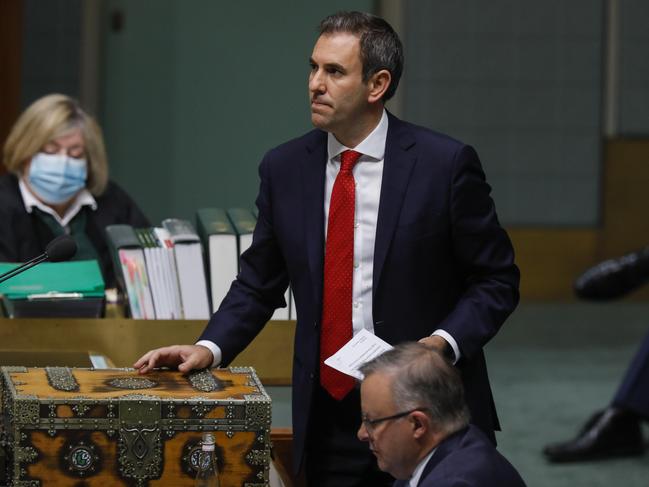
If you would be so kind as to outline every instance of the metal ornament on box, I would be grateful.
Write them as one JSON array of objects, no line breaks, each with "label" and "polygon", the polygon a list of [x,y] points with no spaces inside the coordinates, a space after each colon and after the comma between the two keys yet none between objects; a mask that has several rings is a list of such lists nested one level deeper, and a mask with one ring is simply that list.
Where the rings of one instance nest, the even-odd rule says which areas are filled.
[{"label": "metal ornament on box", "polygon": [[[46,471],[63,479],[91,479],[101,473],[103,479],[108,474],[115,476],[115,485],[147,485],[150,480],[159,479],[174,486],[193,485],[195,456],[202,431],[214,431],[221,438],[216,447],[222,472],[237,471],[240,477],[237,485],[260,487],[268,484],[270,457],[270,435],[271,401],[252,368],[244,367],[200,371],[185,377],[175,371],[150,377],[139,377],[130,369],[97,370],[56,367],[29,369],[22,367],[2,367],[0,385],[2,422],[0,426],[0,444],[6,451],[6,472],[0,472],[0,486],[5,483],[14,487],[39,487]],[[56,472],[46,470],[53,464],[59,466]],[[175,459],[169,456],[172,450],[178,452]],[[83,383],[91,378],[92,386]],[[238,461],[243,467],[232,467]],[[42,394],[43,387],[51,392]]]}]

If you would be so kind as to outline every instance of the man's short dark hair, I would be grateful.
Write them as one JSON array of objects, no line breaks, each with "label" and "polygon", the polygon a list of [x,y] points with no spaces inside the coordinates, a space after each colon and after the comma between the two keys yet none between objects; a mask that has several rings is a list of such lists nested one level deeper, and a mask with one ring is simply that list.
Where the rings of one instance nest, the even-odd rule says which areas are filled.
[{"label": "man's short dark hair", "polygon": [[366,378],[375,373],[384,373],[392,376],[392,398],[399,411],[420,408],[424,408],[437,427],[449,434],[459,430],[467,425],[470,417],[465,401],[463,384],[458,370],[436,351],[418,342],[409,342],[400,344],[365,364],[359,369]]},{"label": "man's short dark hair", "polygon": [[342,11],[329,16],[322,20],[319,26],[319,35],[341,32],[351,33],[360,37],[361,58],[363,66],[363,81],[367,82],[371,76],[383,69],[391,72],[391,83],[383,97],[384,102],[388,100],[395,94],[402,73],[404,60],[402,44],[398,36],[390,24],[380,17],[370,14],[356,11],[348,12]]}]

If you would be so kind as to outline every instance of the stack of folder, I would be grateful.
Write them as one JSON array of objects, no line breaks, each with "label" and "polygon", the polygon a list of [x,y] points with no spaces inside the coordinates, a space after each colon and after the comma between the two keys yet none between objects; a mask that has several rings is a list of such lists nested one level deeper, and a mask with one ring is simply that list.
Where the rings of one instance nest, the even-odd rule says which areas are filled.
[{"label": "stack of folder", "polygon": [[[239,256],[251,246],[256,219],[252,211],[242,208],[233,208],[226,210],[218,208],[203,208],[196,212],[196,231],[189,221],[178,219],[164,219],[161,227],[136,229],[128,225],[113,225],[106,227],[107,238],[112,251],[118,284],[125,295],[131,317],[137,319],[208,319],[211,313],[217,310],[239,271]],[[285,295],[287,306],[276,310],[271,319],[280,320],[296,319],[292,311],[290,288]],[[207,252],[204,259],[203,248]]]},{"label": "stack of folder", "polygon": [[210,310],[202,246],[198,235],[189,221],[177,219],[166,219],[162,223],[164,229],[168,232],[170,240],[173,244],[178,280],[183,310],[184,319],[207,319],[210,315]]},{"label": "stack of folder", "polygon": [[129,225],[111,225],[105,228],[112,255],[119,286],[126,296],[131,317],[135,319],[208,319],[210,313],[201,242],[188,220],[168,219],[162,222],[162,227],[154,228],[135,229]]}]

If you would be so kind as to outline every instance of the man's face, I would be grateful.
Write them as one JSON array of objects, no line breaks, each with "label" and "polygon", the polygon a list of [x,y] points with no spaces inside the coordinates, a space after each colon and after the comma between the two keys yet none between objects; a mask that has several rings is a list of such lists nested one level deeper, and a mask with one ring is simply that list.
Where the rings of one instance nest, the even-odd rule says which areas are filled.
[{"label": "man's face", "polygon": [[418,461],[417,456],[418,452],[416,443],[413,438],[413,426],[409,415],[371,425],[371,421],[379,418],[383,418],[400,413],[393,402],[391,388],[392,377],[382,373],[375,373],[368,376],[361,385],[361,410],[364,421],[362,422],[358,432],[358,438],[369,443],[370,450],[376,457],[379,468],[384,471],[399,479],[406,479],[410,477]]},{"label": "man's face", "polygon": [[311,68],[309,79],[309,89],[311,113],[311,119],[314,126],[337,135],[344,135],[363,115],[369,108],[368,98],[369,90],[368,83],[364,83],[362,79],[362,63],[360,53],[360,42],[358,37],[349,33],[333,33],[320,36],[316,43],[310,60]]}]

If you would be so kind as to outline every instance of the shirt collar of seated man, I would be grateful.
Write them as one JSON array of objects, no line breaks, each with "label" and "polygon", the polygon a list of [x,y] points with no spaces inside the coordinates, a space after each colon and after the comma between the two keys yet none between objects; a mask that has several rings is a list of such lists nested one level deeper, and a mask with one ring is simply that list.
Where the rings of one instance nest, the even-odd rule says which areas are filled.
[{"label": "shirt collar of seated man", "polygon": [[[83,188],[67,200],[58,204],[53,204],[42,200],[30,186],[28,178],[31,160],[26,162],[22,169],[19,186],[26,212],[31,213],[34,207],[52,216],[62,227],[66,227],[84,206],[89,206],[93,211],[97,209],[97,202],[87,189]],[[53,139],[42,147],[41,152],[48,154],[63,154],[75,158],[85,158],[85,145],[82,133],[80,128],[74,128],[68,132]]]},{"label": "shirt collar of seated man", "polygon": [[[469,416],[464,400],[461,380],[452,366],[442,355],[420,343],[401,344],[360,368],[365,377],[361,385],[361,401],[362,421],[358,433],[359,440],[368,442],[370,449],[375,456],[380,469],[401,480],[410,479],[410,485],[417,485],[425,467],[438,445],[451,435],[467,426]],[[433,419],[433,410],[444,418],[439,420]],[[435,400],[441,395],[446,395],[440,400]]]}]

